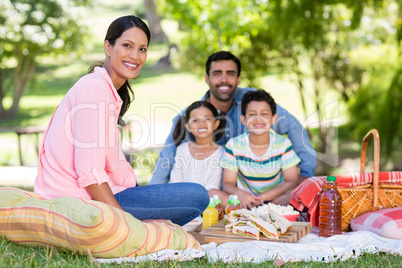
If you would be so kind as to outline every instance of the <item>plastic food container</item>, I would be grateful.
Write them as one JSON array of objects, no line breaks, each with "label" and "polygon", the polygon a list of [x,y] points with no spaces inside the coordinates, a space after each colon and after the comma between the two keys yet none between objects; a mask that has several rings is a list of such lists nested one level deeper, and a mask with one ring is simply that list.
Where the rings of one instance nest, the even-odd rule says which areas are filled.
[{"label": "plastic food container", "polygon": [[202,229],[202,223],[203,221],[202,217],[198,217],[196,218],[190,222],[183,226],[183,229],[187,231],[200,232]]},{"label": "plastic food container", "polygon": [[300,215],[300,213],[293,215],[282,215],[282,216],[290,221],[297,221],[297,219]]}]

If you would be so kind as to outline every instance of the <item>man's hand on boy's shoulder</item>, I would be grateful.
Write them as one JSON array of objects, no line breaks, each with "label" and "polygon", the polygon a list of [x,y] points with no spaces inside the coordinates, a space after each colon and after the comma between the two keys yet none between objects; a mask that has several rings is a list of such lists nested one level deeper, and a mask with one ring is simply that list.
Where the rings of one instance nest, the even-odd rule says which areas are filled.
[{"label": "man's hand on boy's shoulder", "polygon": [[258,207],[260,203],[260,198],[252,194],[245,191],[239,189],[236,193],[237,194],[240,201],[240,206],[243,208],[250,209],[254,207]]}]

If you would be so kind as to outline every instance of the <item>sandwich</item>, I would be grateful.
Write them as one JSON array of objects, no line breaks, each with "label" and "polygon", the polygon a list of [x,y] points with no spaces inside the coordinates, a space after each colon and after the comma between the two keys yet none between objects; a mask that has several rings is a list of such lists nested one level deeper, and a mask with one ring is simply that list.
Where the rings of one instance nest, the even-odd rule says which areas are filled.
[{"label": "sandwich", "polygon": [[241,214],[244,213],[248,213],[248,210],[246,209],[237,209],[239,210],[234,210],[230,211],[230,213],[228,215],[229,218],[236,218],[236,219],[240,218]]},{"label": "sandwich", "polygon": [[231,223],[229,223],[225,225],[225,231],[232,231],[232,227],[236,226],[247,225],[247,221],[241,220]]},{"label": "sandwich", "polygon": [[249,219],[249,222],[248,220],[247,225],[251,226],[259,230],[265,237],[269,238],[278,239],[279,234],[277,229],[273,224],[263,220],[264,219],[259,218],[255,218],[253,219]]},{"label": "sandwich", "polygon": [[250,218],[248,217],[256,217],[258,218],[259,216],[247,209],[238,209],[240,210],[235,210],[230,212],[228,216],[230,218],[242,219],[245,220]]},{"label": "sandwich", "polygon": [[268,221],[272,222],[272,223],[278,231],[282,234],[284,234],[292,224],[291,222],[278,213],[272,210],[269,210],[269,212]]},{"label": "sandwich", "polygon": [[233,228],[232,232],[235,234],[242,235],[242,236],[251,237],[256,239],[259,240],[260,232],[259,230],[251,226],[245,225],[241,225],[237,226],[233,226]]}]

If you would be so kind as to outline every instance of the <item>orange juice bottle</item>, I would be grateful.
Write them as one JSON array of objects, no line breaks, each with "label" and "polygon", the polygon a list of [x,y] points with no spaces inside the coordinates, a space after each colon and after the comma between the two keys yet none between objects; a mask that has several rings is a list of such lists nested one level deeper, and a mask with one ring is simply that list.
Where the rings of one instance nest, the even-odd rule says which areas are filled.
[{"label": "orange juice bottle", "polygon": [[218,221],[222,220],[224,217],[224,210],[221,204],[221,200],[219,199],[219,195],[214,195],[213,198],[216,204],[215,208],[218,210]]},{"label": "orange juice bottle", "polygon": [[241,209],[240,204],[240,200],[239,200],[237,195],[231,195],[229,196],[228,205],[225,210],[226,215],[230,215],[229,214],[231,211]]},{"label": "orange juice bottle", "polygon": [[218,211],[215,207],[215,203],[213,199],[214,198],[210,198],[210,202],[207,208],[204,210],[203,215],[203,221],[202,228],[203,230],[217,223],[218,219]]}]

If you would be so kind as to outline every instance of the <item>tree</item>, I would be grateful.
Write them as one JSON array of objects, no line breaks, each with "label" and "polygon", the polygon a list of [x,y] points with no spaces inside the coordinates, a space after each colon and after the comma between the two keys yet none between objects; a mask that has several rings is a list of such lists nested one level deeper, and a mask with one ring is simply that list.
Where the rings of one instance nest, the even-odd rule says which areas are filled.
[{"label": "tree", "polygon": [[[326,123],[323,117],[324,111],[324,97],[328,90],[333,90],[339,94],[339,98],[348,101],[352,98],[362,83],[364,76],[369,70],[362,66],[351,61],[351,54],[360,47],[377,45],[378,42],[387,42],[391,33],[387,32],[386,26],[392,29],[399,23],[391,6],[399,5],[393,0],[372,1],[368,0],[328,0],[320,1],[302,0],[298,1],[264,0],[249,1],[245,0],[206,0],[202,1],[188,0],[160,0],[160,4],[164,4],[165,15],[180,22],[182,37],[179,41],[179,63],[183,70],[202,73],[205,60],[208,55],[218,50],[230,50],[242,60],[242,81],[246,81],[249,86],[258,85],[258,77],[265,72],[276,72],[292,74],[299,89],[299,95],[306,118],[308,117],[307,101],[312,101],[318,115],[319,135],[313,138],[321,162],[329,163],[331,159],[326,159],[327,153]],[[361,29],[362,18],[369,20],[382,15],[384,27]],[[334,160],[330,165],[335,165],[338,159]]]},{"label": "tree", "polygon": [[[19,103],[26,90],[28,84],[34,74],[38,56],[56,55],[78,50],[88,37],[88,29],[82,22],[82,17],[92,0],[68,0],[64,1],[46,0],[2,0],[0,3],[0,119],[5,119],[14,117],[18,114]],[[8,109],[4,104],[4,99],[7,94],[12,94],[12,104]]]},{"label": "tree", "polygon": [[169,41],[161,26],[161,19],[157,11],[157,8],[154,0],[144,0],[145,12],[145,17],[148,22],[149,26],[152,36],[152,40],[155,41],[161,42],[165,42]]}]

